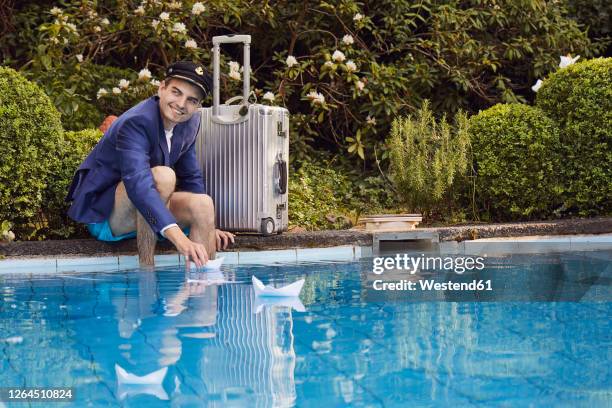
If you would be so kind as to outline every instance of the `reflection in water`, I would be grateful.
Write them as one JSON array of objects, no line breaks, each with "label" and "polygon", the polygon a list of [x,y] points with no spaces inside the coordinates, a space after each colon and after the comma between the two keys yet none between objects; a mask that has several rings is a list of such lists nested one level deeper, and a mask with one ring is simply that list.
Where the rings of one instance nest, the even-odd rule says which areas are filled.
[{"label": "reflection in water", "polygon": [[[180,269],[52,276],[0,276],[0,385],[76,387],[76,406],[174,407],[231,406],[479,406],[507,405],[512,406],[610,406],[609,364],[612,302],[600,300],[610,289],[611,254],[538,256],[525,263],[500,261],[490,275],[497,282],[507,282],[503,294],[512,294],[512,288],[525,288],[524,292],[545,292],[549,299],[560,291],[577,294],[587,302],[400,302],[390,299],[370,303],[364,285],[371,261],[227,269],[221,276],[183,273]],[[250,282],[253,273],[278,286],[306,278],[301,298],[308,311],[297,314],[303,304],[273,304],[267,299],[255,299]],[[514,273],[523,267],[531,276]]]},{"label": "reflection in water", "polygon": [[296,396],[294,378],[295,354],[293,347],[292,313],[290,308],[276,306],[264,307],[257,314],[254,305],[255,297],[252,285],[225,285],[219,288],[219,302],[217,323],[215,327],[215,337],[211,339],[211,345],[204,349],[200,365],[206,386],[209,393],[220,396],[219,406],[223,406],[229,401],[239,400],[251,406],[274,407],[294,406]]},{"label": "reflection in water", "polygon": [[[226,281],[220,272],[201,272],[188,274],[178,290],[158,295],[155,273],[137,273],[137,293],[131,292],[128,286],[125,296],[113,298],[121,337],[129,341],[141,326],[147,325],[147,318],[160,323],[160,330],[147,334],[147,343],[151,345],[146,356],[141,353],[148,348],[139,348],[140,355],[135,356],[133,346],[120,354],[135,371],[142,370],[154,357],[160,367],[185,364],[189,366],[189,361],[200,361],[199,365],[188,371],[197,370],[208,398],[219,401],[219,406],[224,406],[230,401],[234,403],[246,403],[250,406],[293,406],[295,399],[295,387],[293,372],[295,365],[295,354],[293,350],[292,317],[290,305],[303,310],[301,303],[287,305],[255,304],[252,285],[230,283],[220,286],[216,282]],[[132,387],[131,393],[118,391],[119,396],[135,395],[138,391],[165,399],[153,383],[144,381],[140,387]],[[183,338],[194,339],[200,343],[199,348],[191,346],[187,361],[179,361],[183,353]],[[164,316],[161,320],[155,312],[156,306],[162,303]],[[181,392],[180,379],[175,376],[175,392]],[[125,388],[123,380],[118,386]]]}]

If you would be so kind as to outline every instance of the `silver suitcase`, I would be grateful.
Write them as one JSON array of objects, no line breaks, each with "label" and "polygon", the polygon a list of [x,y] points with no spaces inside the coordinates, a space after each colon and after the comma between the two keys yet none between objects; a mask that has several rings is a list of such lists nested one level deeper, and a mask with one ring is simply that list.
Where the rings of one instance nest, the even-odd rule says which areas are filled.
[{"label": "silver suitcase", "polygon": [[[288,226],[288,164],[289,142],[289,111],[284,108],[249,103],[250,55],[250,35],[245,35],[213,36],[213,107],[201,109],[202,120],[196,144],[197,157],[202,169],[207,192],[214,200],[217,229],[236,232],[255,232],[267,235],[286,231]],[[226,43],[244,43],[243,95],[232,98],[223,105],[219,104],[220,96],[219,80],[220,74],[220,45]],[[231,105],[234,100],[241,100],[239,105]]]}]

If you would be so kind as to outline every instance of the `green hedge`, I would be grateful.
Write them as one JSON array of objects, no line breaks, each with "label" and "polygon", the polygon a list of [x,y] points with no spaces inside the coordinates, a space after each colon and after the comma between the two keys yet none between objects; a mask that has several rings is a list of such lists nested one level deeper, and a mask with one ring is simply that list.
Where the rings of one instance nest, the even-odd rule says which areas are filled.
[{"label": "green hedge", "polygon": [[51,169],[51,158],[56,156],[63,143],[63,132],[60,120],[60,115],[44,92],[13,69],[0,66],[0,220],[7,220],[15,225],[14,231],[18,237],[27,238],[36,231],[36,221],[39,216],[47,177]]},{"label": "green hedge", "polygon": [[584,215],[608,214],[612,212],[612,136],[612,58],[599,58],[575,64],[555,72],[546,79],[537,94],[536,105],[558,122],[562,130],[561,137],[563,160],[560,167],[559,176],[567,183],[565,201],[565,206],[568,211]]},{"label": "green hedge", "polygon": [[98,129],[86,129],[79,131],[69,131],[65,133],[65,140],[62,148],[50,162],[53,171],[49,176],[44,196],[43,214],[45,215],[45,228],[41,233],[48,237],[55,237],[66,238],[80,234],[85,231],[83,226],[72,221],[66,214],[69,205],[64,201],[75,171],[103,135]]},{"label": "green hedge", "polygon": [[493,220],[513,220],[543,218],[549,216],[560,204],[561,185],[557,173],[559,142],[559,131],[555,123],[539,109],[524,104],[498,104],[470,118],[470,130],[476,176],[475,186],[476,204],[484,217]]}]

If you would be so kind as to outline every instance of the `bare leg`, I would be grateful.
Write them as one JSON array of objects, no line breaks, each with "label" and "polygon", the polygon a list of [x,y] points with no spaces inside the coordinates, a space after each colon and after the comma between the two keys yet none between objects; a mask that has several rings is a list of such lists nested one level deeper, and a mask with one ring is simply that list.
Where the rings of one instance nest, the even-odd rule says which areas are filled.
[{"label": "bare leg", "polygon": [[170,198],[169,205],[170,210],[177,220],[181,227],[190,226],[190,233],[189,238],[193,241],[204,245],[209,256],[209,259],[215,259],[216,249],[216,241],[214,217],[214,205],[210,196],[203,194],[198,194],[187,192],[174,192]]},{"label": "bare leg", "polygon": [[[137,210],[129,199],[123,182],[119,182],[115,194],[115,205],[110,217],[109,222],[112,231],[114,235],[120,235],[135,231],[137,231],[137,243],[139,255],[139,260],[142,265],[154,265],[154,254],[157,237],[148,224]],[[162,200],[167,203],[174,190],[176,182],[176,176],[171,168],[163,166],[158,166],[151,169],[156,186]]]}]

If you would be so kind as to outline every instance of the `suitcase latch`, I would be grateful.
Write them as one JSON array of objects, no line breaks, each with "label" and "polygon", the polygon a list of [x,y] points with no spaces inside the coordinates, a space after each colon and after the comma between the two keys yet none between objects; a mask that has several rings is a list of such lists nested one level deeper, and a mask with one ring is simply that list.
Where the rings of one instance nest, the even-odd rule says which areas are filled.
[{"label": "suitcase latch", "polygon": [[284,203],[280,204],[278,204],[276,208],[276,218],[280,220],[281,218],[282,220],[282,214],[285,210],[286,208],[286,204]]},{"label": "suitcase latch", "polygon": [[286,137],[286,132],[287,131],[283,130],[283,123],[284,122],[281,121],[277,122],[277,135],[280,137]]}]

